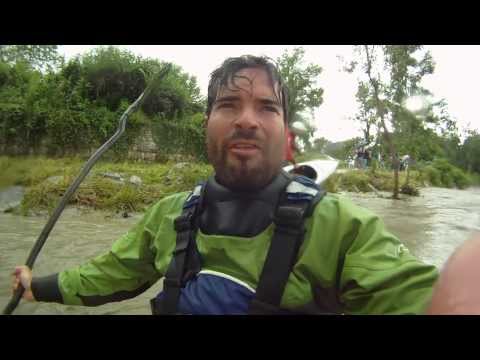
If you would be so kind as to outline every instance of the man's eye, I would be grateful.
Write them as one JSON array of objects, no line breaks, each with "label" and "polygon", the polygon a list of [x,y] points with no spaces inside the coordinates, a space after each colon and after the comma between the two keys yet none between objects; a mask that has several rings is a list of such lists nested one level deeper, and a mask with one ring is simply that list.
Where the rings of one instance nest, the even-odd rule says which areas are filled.
[{"label": "man's eye", "polygon": [[279,112],[277,108],[272,106],[265,106],[264,109],[271,112],[275,112],[275,113],[279,114]]},{"label": "man's eye", "polygon": [[232,108],[235,106],[231,103],[222,103],[218,105],[217,104],[217,108]]}]

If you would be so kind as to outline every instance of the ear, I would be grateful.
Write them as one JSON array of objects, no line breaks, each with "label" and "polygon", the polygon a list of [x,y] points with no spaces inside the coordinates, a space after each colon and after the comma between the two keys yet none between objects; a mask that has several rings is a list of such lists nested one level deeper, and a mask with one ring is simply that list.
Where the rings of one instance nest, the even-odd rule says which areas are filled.
[{"label": "ear", "polygon": [[204,119],[204,124],[203,122],[205,129],[208,125],[209,119],[209,116],[205,114]]}]

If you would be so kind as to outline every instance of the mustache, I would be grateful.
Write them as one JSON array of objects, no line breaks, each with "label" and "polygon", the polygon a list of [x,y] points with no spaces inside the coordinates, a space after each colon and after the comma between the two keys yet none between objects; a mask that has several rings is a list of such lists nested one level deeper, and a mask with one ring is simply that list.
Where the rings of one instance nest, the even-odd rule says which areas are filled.
[{"label": "mustache", "polygon": [[234,131],[225,138],[225,142],[227,143],[231,141],[238,140],[255,140],[260,142],[262,140],[258,137],[256,129],[235,129]]}]

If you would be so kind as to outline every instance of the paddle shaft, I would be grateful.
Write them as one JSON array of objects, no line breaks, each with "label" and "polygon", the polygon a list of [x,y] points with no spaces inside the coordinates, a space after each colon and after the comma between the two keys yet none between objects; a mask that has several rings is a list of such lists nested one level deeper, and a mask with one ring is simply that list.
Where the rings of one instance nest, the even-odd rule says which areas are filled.
[{"label": "paddle shaft", "polygon": [[[144,91],[127,109],[121,116],[117,130],[112,137],[99,148],[95,152],[86,163],[75,180],[68,188],[55,209],[31,250],[25,265],[32,269],[35,261],[46,241],[50,233],[68,202],[98,159],[115,143],[125,130],[126,122],[129,115],[137,109],[148,95],[156,82],[167,74],[170,69],[168,64],[155,78],[147,87]],[[3,315],[10,315],[14,311],[21,299],[25,290],[20,283],[11,299],[3,311]]]}]

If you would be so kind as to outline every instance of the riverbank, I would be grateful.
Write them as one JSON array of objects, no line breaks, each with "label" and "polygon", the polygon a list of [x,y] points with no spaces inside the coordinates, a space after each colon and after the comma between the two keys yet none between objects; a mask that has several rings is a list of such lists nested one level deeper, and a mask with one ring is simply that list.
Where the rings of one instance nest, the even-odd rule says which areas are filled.
[{"label": "riverbank", "polygon": [[[120,212],[140,212],[153,203],[164,197],[174,193],[192,189],[199,180],[209,177],[213,170],[209,164],[186,162],[162,163],[122,162],[120,163],[100,162],[95,165],[70,201],[68,205]],[[0,189],[12,186],[21,186],[26,189],[20,206],[14,211],[25,215],[32,211],[53,210],[68,187],[80,171],[86,160],[78,158],[68,158],[52,159],[41,157],[17,157],[13,158],[2,156],[0,160]]]},{"label": "riverbank", "polygon": [[[179,159],[177,162],[157,163],[129,162],[100,162],[96,164],[68,204],[98,210],[105,210],[125,214],[142,211],[150,205],[164,197],[177,192],[191,190],[199,180],[205,179],[213,173],[213,168],[208,164]],[[20,185],[24,190],[20,205],[7,210],[26,215],[32,212],[52,211],[58,203],[61,197],[84,165],[85,159],[77,158],[13,157],[0,156],[0,189]],[[339,169],[324,184],[326,190],[333,193],[344,192],[373,192],[381,197],[385,197],[379,192],[391,192],[393,188],[393,175],[392,171],[378,170]],[[431,186],[455,188],[466,188],[473,182],[471,178],[464,174],[460,170],[440,161],[418,170],[410,171],[408,187],[403,186],[406,182],[406,172],[400,172],[399,183],[404,194],[417,195],[421,188]]]},{"label": "riverbank", "polygon": [[[467,190],[445,189],[433,187],[423,189],[421,197],[410,197],[405,202],[379,198],[372,193],[344,193],[351,201],[379,215],[389,231],[396,235],[414,256],[421,260],[441,268],[457,247],[470,237],[473,232],[480,231],[480,217],[478,213],[480,206],[480,188],[471,188]],[[39,276],[44,276],[77,266],[110,250],[113,242],[130,230],[143,216],[139,213],[127,218],[119,216],[110,216],[109,212],[89,210],[84,212],[73,206],[65,210],[52,231],[35,264],[35,273]],[[24,263],[34,243],[48,220],[47,216],[39,216],[26,217],[0,213],[0,273],[4,274],[0,279],[0,308],[4,307],[10,299],[10,274],[15,265]],[[14,314],[34,314],[77,315],[102,314],[106,315],[119,314],[150,314],[149,300],[157,295],[161,288],[161,281],[137,297],[124,301],[111,303],[96,307],[67,306],[54,303],[35,303],[21,302]]]},{"label": "riverbank", "polygon": [[[427,164],[414,168],[409,171],[399,171],[399,181],[400,193],[416,196],[420,194],[421,188],[433,186],[436,187],[465,189],[473,185],[480,185],[480,176],[477,174],[468,174],[443,159],[439,159]],[[370,192],[385,191],[392,192],[394,188],[394,180],[393,171],[375,168],[370,168],[366,169],[339,169],[326,181],[325,186],[330,192],[348,191],[349,192]]]}]

